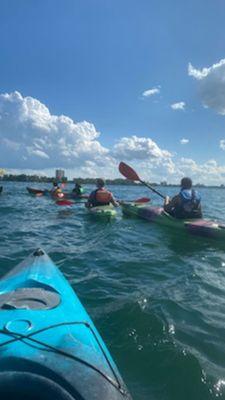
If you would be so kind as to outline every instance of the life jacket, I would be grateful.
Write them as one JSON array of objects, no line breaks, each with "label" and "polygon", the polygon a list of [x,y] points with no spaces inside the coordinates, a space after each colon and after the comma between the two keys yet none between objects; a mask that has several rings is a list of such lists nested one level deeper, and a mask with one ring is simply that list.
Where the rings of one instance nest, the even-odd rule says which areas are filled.
[{"label": "life jacket", "polygon": [[64,195],[62,192],[61,188],[57,187],[59,188],[57,188],[51,192],[52,196],[57,198],[61,198],[65,196]]},{"label": "life jacket", "polygon": [[201,218],[202,216],[201,208],[200,204],[201,202],[201,198],[200,194],[196,191],[192,189],[181,189],[180,193],[179,194],[179,201],[180,199],[179,205],[175,208],[174,213],[176,218]]},{"label": "life jacket", "polygon": [[94,206],[109,205],[112,199],[112,195],[111,192],[110,192],[104,188],[100,188],[102,189],[97,189],[95,192],[93,200],[93,204]]}]

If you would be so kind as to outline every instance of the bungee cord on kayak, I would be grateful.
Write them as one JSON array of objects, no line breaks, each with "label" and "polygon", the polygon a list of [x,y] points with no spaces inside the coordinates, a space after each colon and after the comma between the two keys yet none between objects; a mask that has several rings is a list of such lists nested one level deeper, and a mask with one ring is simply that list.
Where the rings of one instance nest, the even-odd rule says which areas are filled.
[{"label": "bungee cord on kayak", "polygon": [[[29,344],[29,341],[40,345],[62,356],[67,357],[79,362],[92,369],[101,375],[114,386],[123,394],[126,393],[122,387],[117,375],[112,366],[94,331],[89,323],[81,321],[82,322],[76,321],[64,322],[52,325],[36,331],[26,335],[16,332],[11,332],[5,328],[0,330],[0,334],[6,335],[14,338],[0,344],[0,348],[16,342],[20,340],[26,342],[24,343]],[[89,329],[93,335],[101,350],[115,378],[115,382],[108,376],[95,366],[80,358],[74,355],[62,350],[56,347],[54,347],[49,344],[37,339],[32,337],[48,330],[69,325],[83,325]]]}]

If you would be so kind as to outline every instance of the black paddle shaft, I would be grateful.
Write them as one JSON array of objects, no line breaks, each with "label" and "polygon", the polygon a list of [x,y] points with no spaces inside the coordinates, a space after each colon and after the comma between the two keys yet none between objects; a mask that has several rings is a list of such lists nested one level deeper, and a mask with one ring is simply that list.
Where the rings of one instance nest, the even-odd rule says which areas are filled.
[{"label": "black paddle shaft", "polygon": [[159,195],[161,198],[165,199],[166,197],[158,191],[152,187],[152,186],[145,182],[141,180],[140,181],[140,182],[151,190],[155,193]]}]

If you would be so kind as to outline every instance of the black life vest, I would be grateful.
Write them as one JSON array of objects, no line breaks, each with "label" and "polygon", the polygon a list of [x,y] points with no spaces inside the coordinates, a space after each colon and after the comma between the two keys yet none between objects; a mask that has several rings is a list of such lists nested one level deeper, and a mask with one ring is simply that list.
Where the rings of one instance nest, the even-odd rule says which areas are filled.
[{"label": "black life vest", "polygon": [[179,201],[173,211],[173,215],[177,218],[181,219],[185,219],[202,218],[201,206],[200,205],[201,201],[201,197],[199,193],[196,191],[192,189],[181,189],[180,193],[179,194]]}]

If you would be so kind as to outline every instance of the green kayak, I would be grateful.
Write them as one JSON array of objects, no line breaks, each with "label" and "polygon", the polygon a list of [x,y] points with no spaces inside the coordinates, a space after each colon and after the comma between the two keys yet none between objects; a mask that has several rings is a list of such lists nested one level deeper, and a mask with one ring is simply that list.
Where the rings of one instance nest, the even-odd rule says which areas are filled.
[{"label": "green kayak", "polygon": [[116,216],[117,214],[117,212],[114,206],[112,205],[107,205],[105,206],[99,206],[93,207],[88,209],[90,215],[91,215],[102,218],[112,218]]},{"label": "green kayak", "polygon": [[225,224],[220,222],[211,220],[203,219],[198,219],[186,220],[176,219],[164,211],[163,207],[155,207],[144,204],[132,203],[122,203],[122,210],[125,215],[134,216],[138,217],[157,224],[163,226],[170,228],[186,231],[191,234],[194,235],[212,238],[219,240],[225,240]]}]

